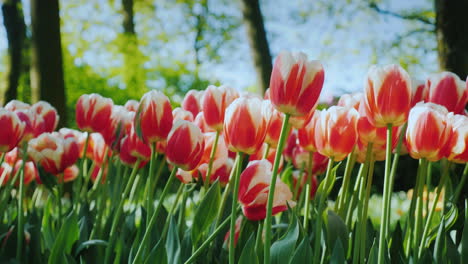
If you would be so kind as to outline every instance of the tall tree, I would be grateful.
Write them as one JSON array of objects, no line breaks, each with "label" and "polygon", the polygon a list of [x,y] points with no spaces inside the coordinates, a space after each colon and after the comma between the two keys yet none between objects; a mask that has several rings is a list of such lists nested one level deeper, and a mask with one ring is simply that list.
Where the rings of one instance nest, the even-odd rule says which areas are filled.
[{"label": "tall tree", "polygon": [[272,58],[270,52],[267,38],[262,15],[260,7],[259,0],[242,0],[241,2],[242,6],[243,20],[246,27],[250,48],[254,63],[255,68],[257,73],[258,83],[261,92],[263,92],[269,87],[270,77],[272,69]]},{"label": "tall tree", "polygon": [[464,80],[468,74],[468,27],[466,15],[466,11],[468,10],[468,0],[435,0],[436,22],[436,31],[438,44],[439,64],[441,69],[447,70],[453,72]]},{"label": "tall tree", "polygon": [[46,100],[56,108],[60,116],[59,127],[66,125],[67,116],[66,113],[66,100],[63,69],[61,40],[60,29],[59,0],[31,0],[31,20],[32,34],[31,57],[31,79],[32,101]]},{"label": "tall tree", "polygon": [[6,79],[4,85],[3,104],[13,99],[16,99],[18,94],[17,90],[22,68],[22,55],[25,36],[25,24],[21,6],[21,0],[5,0],[2,5],[2,9],[3,19],[8,41],[8,49]]}]

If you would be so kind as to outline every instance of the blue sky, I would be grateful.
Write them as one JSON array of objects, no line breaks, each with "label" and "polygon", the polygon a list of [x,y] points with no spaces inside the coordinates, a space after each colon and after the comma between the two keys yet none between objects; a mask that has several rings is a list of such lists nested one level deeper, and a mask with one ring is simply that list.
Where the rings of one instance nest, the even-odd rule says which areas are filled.
[{"label": "blue sky", "polygon": [[[365,76],[370,65],[374,63],[382,64],[397,63],[403,57],[402,62],[409,55],[418,59],[419,63],[409,63],[408,71],[412,77],[423,80],[429,73],[438,71],[435,36],[429,34],[404,38],[400,48],[388,48],[390,43],[406,32],[424,27],[420,22],[408,21],[386,15],[379,14],[367,8],[366,0],[337,0],[331,5],[326,1],[284,0],[262,1],[261,4],[272,55],[276,56],[281,50],[303,51],[312,59],[319,59],[324,66],[326,77],[322,95],[324,100],[333,95],[362,90]],[[122,60],[109,46],[121,30],[120,1],[101,1],[97,0],[75,1],[61,0],[62,34],[68,49],[72,54],[83,54],[74,61],[78,64],[89,64],[98,72],[106,76],[111,75],[109,68],[122,64]],[[178,5],[169,0],[156,1],[156,9],[137,14],[135,22],[141,49],[149,59],[144,66],[150,69],[161,64],[170,66],[175,60],[193,64],[194,58],[192,47],[194,33],[188,24],[183,12]],[[231,32],[232,40],[224,44],[219,51],[221,62],[204,61],[200,68],[200,75],[211,80],[217,80],[242,90],[255,84],[256,80],[245,31],[242,25]],[[431,0],[382,0],[379,7],[397,12],[404,12],[415,9],[431,9]],[[237,1],[211,0],[209,8],[213,13],[230,15],[240,19],[241,15]],[[2,20],[0,28],[0,57],[4,57],[6,50],[6,38]],[[156,88],[164,84],[157,80],[148,80],[147,85]],[[27,23],[29,23],[29,6],[26,0],[25,6]],[[109,80],[117,84],[120,80],[117,76]],[[171,41],[161,40],[165,34]],[[4,70],[4,65],[0,65],[0,70]]]}]

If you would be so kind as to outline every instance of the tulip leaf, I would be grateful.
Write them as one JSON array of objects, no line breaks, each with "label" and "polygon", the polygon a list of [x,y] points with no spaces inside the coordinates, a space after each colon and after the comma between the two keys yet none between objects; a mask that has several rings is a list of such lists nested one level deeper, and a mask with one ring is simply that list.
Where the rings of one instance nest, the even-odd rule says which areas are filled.
[{"label": "tulip leaf", "polygon": [[460,255],[458,251],[457,250],[456,246],[453,241],[451,237],[447,234],[446,235],[446,250],[447,250],[445,258],[451,260],[449,261],[453,264],[460,264]]},{"label": "tulip leaf", "polygon": [[347,249],[348,239],[348,235],[349,233],[346,225],[339,215],[337,215],[334,211],[330,210],[328,210],[328,220],[326,224],[327,224],[327,238],[328,246],[330,249],[336,246],[336,242],[337,240],[341,240],[341,247],[345,249]]},{"label": "tulip leaf", "polygon": [[378,240],[374,239],[373,245],[372,245],[368,259],[368,262],[366,263],[373,264],[377,264],[378,262],[378,248],[377,241]]},{"label": "tulip leaf", "polygon": [[107,246],[108,244],[108,242],[103,240],[95,239],[93,240],[89,240],[84,242],[79,245],[75,251],[75,257],[77,257],[83,250],[88,248],[92,246]]},{"label": "tulip leaf", "polygon": [[312,259],[312,249],[310,245],[310,242],[307,236],[305,236],[302,241],[298,246],[290,262],[289,261],[290,264],[299,263],[306,263]]},{"label": "tulip leaf", "polygon": [[296,243],[298,239],[299,235],[299,226],[297,222],[297,218],[293,213],[292,221],[288,228],[288,229],[285,235],[271,246],[271,263],[275,263],[279,264],[288,263],[294,251]]},{"label": "tulip leaf", "polygon": [[208,191],[205,196],[196,210],[193,222],[192,229],[192,242],[195,246],[201,238],[203,233],[208,229],[215,219],[220,205],[221,193],[219,182],[220,181],[216,181],[211,187]]},{"label": "tulip leaf", "polygon": [[147,264],[151,263],[166,264],[168,263],[166,249],[162,239],[154,246],[149,255],[146,259],[144,263]]},{"label": "tulip leaf", "polygon": [[252,234],[245,245],[240,256],[238,263],[241,264],[258,264],[258,260],[257,256],[255,252],[255,233],[252,233]]},{"label": "tulip leaf", "polygon": [[72,213],[65,219],[52,248],[49,258],[49,263],[66,263],[66,255],[70,254],[73,245],[79,238],[79,233],[78,220],[76,214]]},{"label": "tulip leaf", "polygon": [[465,215],[466,213],[464,225],[461,242],[461,263],[468,263],[468,212],[467,200],[465,200]]},{"label": "tulip leaf", "polygon": [[442,222],[439,226],[439,230],[437,235],[436,240],[434,247],[434,251],[433,256],[437,263],[441,263],[444,258],[445,254],[446,243],[445,228],[445,218],[442,218]]},{"label": "tulip leaf", "polygon": [[168,263],[180,263],[180,242],[178,228],[177,224],[174,219],[175,218],[171,217],[165,246],[167,255],[167,259]]},{"label": "tulip leaf", "polygon": [[340,239],[336,240],[332,253],[330,261],[330,263],[335,264],[340,264],[345,263],[345,251],[343,247],[342,243]]},{"label": "tulip leaf", "polygon": [[399,220],[393,233],[391,241],[390,254],[392,262],[393,263],[400,263],[401,257],[402,252],[404,252],[403,245],[403,238],[401,225]]}]

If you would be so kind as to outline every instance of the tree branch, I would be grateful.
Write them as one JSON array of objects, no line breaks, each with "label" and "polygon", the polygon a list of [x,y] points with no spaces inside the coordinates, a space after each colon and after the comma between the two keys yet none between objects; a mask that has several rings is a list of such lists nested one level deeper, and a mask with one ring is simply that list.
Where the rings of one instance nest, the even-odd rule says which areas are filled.
[{"label": "tree branch", "polygon": [[418,21],[427,25],[434,26],[435,26],[435,23],[429,19],[418,15],[416,14],[401,14],[388,10],[381,9],[376,3],[370,3],[369,6],[372,9],[381,14],[387,15],[407,20],[413,20]]}]

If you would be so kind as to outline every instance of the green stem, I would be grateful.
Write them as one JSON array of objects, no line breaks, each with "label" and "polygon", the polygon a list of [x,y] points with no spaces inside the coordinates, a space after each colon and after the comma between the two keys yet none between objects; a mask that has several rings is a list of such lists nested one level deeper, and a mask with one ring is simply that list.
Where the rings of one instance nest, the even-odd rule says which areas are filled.
[{"label": "green stem", "polygon": [[335,205],[335,211],[339,213],[337,214],[344,219],[345,215],[346,206],[345,205],[348,200],[349,192],[348,193],[349,187],[349,185],[351,177],[351,173],[354,167],[356,161],[355,148],[357,147],[354,147],[352,152],[348,155],[344,174],[343,184],[340,190],[338,197],[338,201]]},{"label": "green stem", "polygon": [[271,235],[272,209],[275,189],[278,172],[279,165],[281,156],[288,133],[288,129],[287,129],[290,116],[289,114],[285,114],[280,135],[280,137],[277,148],[273,168],[272,174],[272,178],[268,195],[267,209],[266,213],[266,217],[264,226],[265,230],[264,258],[264,264],[270,264],[270,257]]},{"label": "green stem", "polygon": [[58,190],[57,199],[59,212],[58,217],[58,226],[61,227],[62,225],[62,215],[63,217],[62,204],[63,189],[64,181],[64,177],[63,173],[62,173],[58,175],[59,179],[59,182],[57,186]]},{"label": "green stem", "polygon": [[414,248],[415,256],[417,259],[417,247],[419,244],[421,238],[423,225],[423,199],[424,181],[426,177],[428,163],[426,159],[423,158],[421,161],[420,170],[421,170],[420,181],[418,184],[418,191],[416,201],[416,210],[415,225]]},{"label": "green stem", "polygon": [[[314,252],[313,257],[314,261],[311,263],[319,263],[320,257],[321,242],[322,224],[322,217],[327,197],[327,192],[323,192],[325,193],[319,193],[320,197],[319,202],[317,214],[316,226],[314,242]],[[330,178],[330,174],[333,166],[333,158],[330,158],[328,162],[327,171],[326,170],[326,175],[323,181],[325,182],[322,191],[324,190],[328,190],[329,186],[332,183],[329,183]]]},{"label": "green stem", "polygon": [[[142,255],[143,251],[145,248],[151,232],[153,227],[156,222],[157,216],[163,205],[164,200],[175,178],[175,175],[177,171],[178,167],[174,166],[167,182],[159,199],[158,205],[157,206],[146,229],[145,233],[132,263],[134,264],[136,263],[140,263],[139,260]],[[184,183],[179,183],[182,184]]]},{"label": "green stem", "polygon": [[105,259],[104,263],[109,263],[111,254],[113,250],[113,246],[115,242],[117,236],[116,233],[117,227],[120,221],[121,216],[123,212],[123,207],[125,200],[129,193],[134,181],[138,171],[140,163],[140,160],[137,160],[137,161],[134,165],[133,169],[120,200],[119,204],[116,210],[116,213],[113,219],[111,229],[109,235],[109,243],[106,249],[105,255]]},{"label": "green stem", "polygon": [[215,139],[211,150],[210,157],[206,174],[204,185],[205,193],[208,191],[209,186],[211,177],[212,169],[214,158],[216,151],[218,143],[220,132],[218,131],[216,131],[215,135]]},{"label": "green stem", "polygon": [[313,174],[312,176],[313,156],[313,152],[309,152],[308,169],[307,178],[307,182],[305,192],[305,203],[304,222],[304,229],[306,234],[308,230],[309,219],[309,215],[310,197],[310,189],[312,185],[312,180]]},{"label": "green stem", "polygon": [[[177,192],[176,197],[168,215],[167,219],[172,216],[178,204],[180,197],[185,186],[185,184],[180,184],[180,185]],[[161,239],[164,239],[165,237],[166,236],[170,221],[166,221],[166,222],[164,225],[163,231],[161,237]]]},{"label": "green stem", "polygon": [[152,211],[153,205],[152,195],[149,193],[151,192],[150,187],[152,186],[152,182],[154,167],[155,160],[157,159],[156,144],[156,142],[153,142],[151,146],[151,154],[149,168],[146,184],[146,197],[147,217],[147,223],[149,220],[149,215],[150,217]]},{"label": "green stem", "polygon": [[263,154],[263,159],[267,159],[269,152],[270,148],[270,144],[267,144],[267,146],[264,153]]},{"label": "green stem", "polygon": [[238,196],[239,188],[239,184],[242,165],[243,159],[244,154],[239,152],[237,153],[238,159],[238,161],[236,165],[236,171],[234,175],[234,184],[232,204],[230,227],[229,248],[229,264],[234,264],[235,262],[235,249],[234,251],[235,243],[235,232],[236,212]]},{"label": "green stem", "polygon": [[263,226],[261,221],[258,221],[258,228],[256,238],[255,247],[255,251],[258,256],[259,251],[260,253],[261,248],[262,238]]},{"label": "green stem", "polygon": [[[78,196],[82,198],[80,199],[87,199],[87,197],[83,195],[86,188],[89,180],[87,166],[88,168],[88,160],[86,156],[87,150],[89,146],[89,143],[90,133],[87,132],[87,134],[84,147],[83,152],[81,163],[81,169],[82,177],[80,177],[78,183],[78,187],[76,188],[77,192],[76,195],[81,194]],[[83,185],[83,181],[84,179],[84,183]]]},{"label": "green stem", "polygon": [[458,199],[467,179],[468,173],[468,162],[465,166],[463,173],[463,174],[452,199],[452,203],[457,204],[458,200]]},{"label": "green stem", "polygon": [[361,244],[360,249],[360,254],[359,263],[365,263],[364,258],[365,260],[365,250],[367,234],[367,222],[368,210],[370,193],[373,179],[374,167],[375,161],[374,163],[374,159],[371,155],[371,161],[370,159],[367,177],[366,192],[364,203],[362,220],[361,227],[361,233],[364,237],[365,238],[361,238],[360,243]]},{"label": "green stem", "polygon": [[230,221],[230,220],[232,217],[232,215],[229,215],[215,230],[205,241],[190,257],[184,264],[188,264],[193,263],[196,259],[210,244],[223,229],[227,226]]},{"label": "green stem", "polygon": [[27,149],[28,145],[26,141],[24,144],[23,142],[23,159],[22,164],[20,170],[19,189],[18,208],[18,223],[17,244],[16,259],[18,263],[22,263],[23,250],[24,230],[24,211],[23,207],[24,189],[24,172],[25,164],[27,160]]},{"label": "green stem", "polygon": [[389,206],[391,197],[390,196],[392,192],[391,187],[390,178],[392,147],[392,124],[388,124],[387,127],[386,157],[385,164],[384,187],[383,200],[383,204],[381,214],[381,223],[379,237],[378,260],[378,264],[383,264],[385,260],[385,252],[388,247],[387,242],[387,234],[386,230],[388,230],[387,225],[389,225],[390,217],[389,211],[386,209],[390,207]]},{"label": "green stem", "polygon": [[[427,237],[429,229],[430,223],[431,225],[433,215],[435,211],[440,195],[443,188],[448,177],[449,165],[446,159],[443,159],[442,162],[444,170],[438,186],[437,188],[436,195],[431,208],[430,210],[425,224],[423,233],[420,242],[418,254],[418,258],[420,258],[422,254],[422,252],[425,246],[425,241]],[[429,200],[429,192],[427,196],[428,198],[428,202]]]},{"label": "green stem", "polygon": [[358,199],[358,195],[360,186],[363,181],[364,174],[367,169],[365,163],[364,163],[360,165],[360,166],[356,180],[353,190],[349,205],[347,208],[346,219],[345,217],[347,227],[351,229],[353,215],[356,204],[357,206]]},{"label": "green stem", "polygon": [[[226,204],[227,198],[228,197],[233,184],[232,183],[228,183],[223,192],[221,203],[218,211],[216,224],[215,227],[216,228],[221,222],[222,216],[223,218],[224,209]],[[237,165],[239,161],[239,157],[237,154],[232,168],[230,174],[229,179],[233,179],[237,169]]]},{"label": "green stem", "polygon": [[407,216],[408,216],[408,222],[409,226],[408,230],[410,230],[410,232],[408,238],[409,239],[408,243],[406,243],[405,253],[409,256],[410,248],[414,241],[413,237],[414,225],[414,220],[416,216],[415,213],[415,209],[417,197],[421,183],[420,183],[422,179],[420,178],[424,177],[421,174],[421,168],[422,160],[419,160],[419,164],[417,172],[416,180],[415,185],[412,196],[409,209]]},{"label": "green stem", "polygon": [[164,163],[165,159],[164,155],[162,155],[162,158],[159,164],[158,170],[157,170],[155,179],[150,187],[149,194],[151,202],[152,201],[154,201],[154,197],[153,199],[155,193],[155,189],[158,183],[162,173],[162,169],[166,166],[164,166],[165,162]]}]

